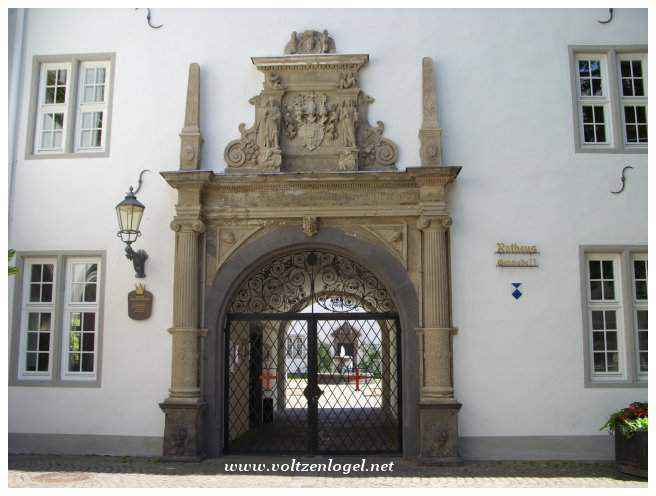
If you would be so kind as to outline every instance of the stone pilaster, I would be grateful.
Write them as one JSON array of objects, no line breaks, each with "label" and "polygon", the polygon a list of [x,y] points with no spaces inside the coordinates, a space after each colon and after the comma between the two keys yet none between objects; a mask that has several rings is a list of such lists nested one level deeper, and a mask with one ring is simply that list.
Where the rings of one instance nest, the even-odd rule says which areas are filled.
[{"label": "stone pilaster", "polygon": [[449,216],[431,217],[421,217],[418,222],[418,227],[422,232],[422,273],[423,327],[418,330],[420,357],[420,460],[429,463],[448,463],[459,462],[457,451],[458,432],[457,415],[460,405],[454,400],[451,362],[452,352],[451,338],[453,331],[451,323],[450,308],[451,295],[449,276],[448,228],[452,224]]},{"label": "stone pilaster", "polygon": [[438,122],[437,99],[437,92],[435,72],[432,59],[428,57],[422,58],[422,125],[419,131],[421,166],[428,167],[440,166],[442,162],[442,151],[441,138],[442,130],[439,126]]},{"label": "stone pilaster", "polygon": [[202,429],[202,412],[204,405],[201,396],[199,381],[199,341],[203,331],[199,326],[199,299],[200,237],[204,231],[205,225],[199,218],[190,220],[174,220],[170,226],[176,233],[176,243],[174,279],[173,327],[168,330],[172,336],[172,372],[169,396],[160,406],[165,413],[164,458],[180,460],[196,460],[202,458],[203,454],[201,433]]}]

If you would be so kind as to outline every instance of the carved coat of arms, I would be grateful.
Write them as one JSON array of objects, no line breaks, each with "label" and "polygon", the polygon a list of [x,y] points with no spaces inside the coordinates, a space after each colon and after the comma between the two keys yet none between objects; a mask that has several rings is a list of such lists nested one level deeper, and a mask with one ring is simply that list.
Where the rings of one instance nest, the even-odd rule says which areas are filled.
[{"label": "carved coat of arms", "polygon": [[321,146],[327,136],[330,141],[335,140],[336,126],[336,114],[334,106],[328,103],[326,94],[307,93],[295,95],[285,107],[284,119],[286,136],[291,140],[299,138],[305,149],[312,151]]}]

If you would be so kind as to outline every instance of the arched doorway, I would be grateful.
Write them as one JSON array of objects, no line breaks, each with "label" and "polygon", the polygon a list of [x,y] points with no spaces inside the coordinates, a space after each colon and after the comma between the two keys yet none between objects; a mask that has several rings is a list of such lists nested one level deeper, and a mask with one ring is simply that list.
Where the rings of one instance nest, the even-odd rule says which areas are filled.
[{"label": "arched doorway", "polygon": [[325,248],[295,249],[270,259],[250,273],[234,292],[227,308],[224,345],[225,359],[224,384],[224,452],[233,453],[299,452],[320,453],[353,453],[398,452],[402,451],[401,348],[399,315],[388,289],[371,271],[349,257]]}]

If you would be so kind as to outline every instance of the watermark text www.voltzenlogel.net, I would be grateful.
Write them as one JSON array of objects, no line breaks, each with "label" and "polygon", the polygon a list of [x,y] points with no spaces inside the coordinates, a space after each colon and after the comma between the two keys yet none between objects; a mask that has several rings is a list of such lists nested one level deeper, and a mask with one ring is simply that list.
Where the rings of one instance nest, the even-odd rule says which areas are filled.
[{"label": "watermark text www.voltzenlogel.net", "polygon": [[259,463],[255,462],[237,463],[225,463],[225,472],[269,472],[274,473],[279,472],[284,473],[327,472],[340,473],[344,475],[348,475],[352,473],[373,472],[393,472],[394,468],[394,461],[382,463],[369,462],[364,458],[357,462],[348,462],[338,463],[331,458],[326,462],[303,462],[293,458],[290,463]]}]

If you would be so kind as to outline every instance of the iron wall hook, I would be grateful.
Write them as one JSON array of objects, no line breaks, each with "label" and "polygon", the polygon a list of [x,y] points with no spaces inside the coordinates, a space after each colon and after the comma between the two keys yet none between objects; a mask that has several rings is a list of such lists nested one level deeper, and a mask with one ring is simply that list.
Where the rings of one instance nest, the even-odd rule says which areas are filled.
[{"label": "iron wall hook", "polygon": [[606,24],[610,23],[613,19],[614,13],[614,9],[612,8],[610,8],[608,9],[609,13],[609,18],[606,20],[603,21],[601,20],[596,21],[601,24]]},{"label": "iron wall hook", "polygon": [[[137,188],[132,192],[136,195],[140,190],[142,186],[143,178],[144,173],[149,172],[151,171],[149,170],[145,169],[141,171],[139,175],[138,184]],[[130,191],[131,190],[134,188],[130,187]]]},{"label": "iron wall hook", "polygon": [[611,191],[612,194],[619,194],[623,192],[625,188],[626,178],[625,174],[626,170],[635,168],[629,165],[623,168],[621,174],[621,186],[619,190],[617,191]]},{"label": "iron wall hook", "polygon": [[[151,9],[149,8],[147,8],[147,15],[146,17],[148,25],[153,29],[158,29],[162,27],[163,25],[164,24],[157,25],[153,25],[151,21]],[[139,10],[137,7],[135,10]]]}]

